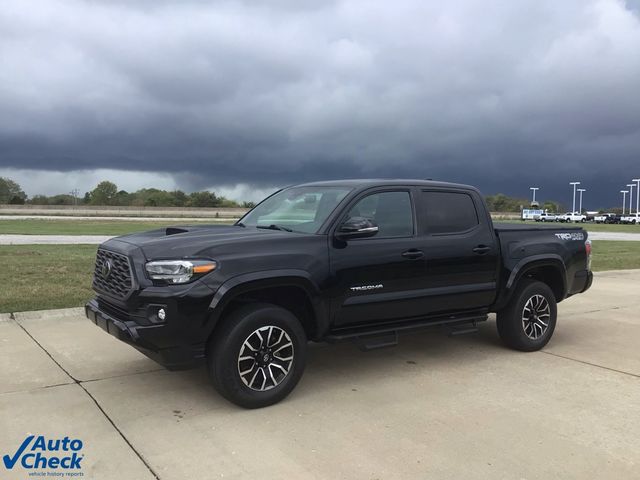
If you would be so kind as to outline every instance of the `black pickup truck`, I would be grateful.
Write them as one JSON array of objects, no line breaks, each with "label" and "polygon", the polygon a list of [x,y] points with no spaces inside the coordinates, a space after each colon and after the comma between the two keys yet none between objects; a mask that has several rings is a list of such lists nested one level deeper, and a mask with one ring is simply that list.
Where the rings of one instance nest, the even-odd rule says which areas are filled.
[{"label": "black pickup truck", "polygon": [[225,398],[243,407],[254,408],[274,404],[291,392],[303,374],[308,341],[323,342],[354,341],[365,349],[395,344],[399,332],[442,326],[452,333],[472,332],[492,312],[497,312],[497,329],[505,345],[523,351],[539,350],[549,341],[556,325],[556,303],[588,289],[593,281],[590,269],[591,245],[584,230],[576,227],[495,226],[478,190],[470,186],[421,180],[351,180],[303,184],[283,189],[264,200],[233,225],[173,227],[114,238],[98,247],[93,284],[97,296],[86,305],[86,316],[102,328],[170,369],[188,368],[206,361],[213,384]]}]

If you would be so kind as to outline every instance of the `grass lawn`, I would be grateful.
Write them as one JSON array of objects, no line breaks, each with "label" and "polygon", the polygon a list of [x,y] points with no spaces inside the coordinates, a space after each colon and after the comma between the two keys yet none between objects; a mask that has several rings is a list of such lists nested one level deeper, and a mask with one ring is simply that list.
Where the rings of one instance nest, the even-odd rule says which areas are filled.
[{"label": "grass lawn", "polygon": [[216,223],[214,224],[234,223],[231,219],[222,221],[210,219],[204,219],[200,221],[170,221],[166,220],[150,221],[93,220],[41,219],[0,219],[0,234],[30,234],[53,235],[118,235],[178,225],[201,224]]},{"label": "grass lawn", "polygon": [[[0,246],[0,309],[0,313],[80,306],[94,295],[91,287],[94,260],[97,247],[92,245],[41,245],[17,246]],[[624,269],[640,269],[640,242],[608,241],[593,241],[593,271]]]},{"label": "grass lawn", "polygon": [[[640,233],[640,225],[622,224],[592,224],[589,223],[585,224],[574,224],[573,225],[582,226],[585,230],[593,232],[621,232],[636,233]],[[560,223],[556,225],[572,225],[572,224],[562,224]]]},{"label": "grass lawn", "polygon": [[592,269],[595,271],[613,270],[634,269],[640,269],[640,242],[634,241],[611,241],[599,240],[592,242],[593,251],[592,258]]},{"label": "grass lawn", "polygon": [[91,289],[93,267],[97,246],[91,245],[35,245],[17,246],[0,246],[0,312],[5,313],[10,312],[81,306],[93,293]]}]

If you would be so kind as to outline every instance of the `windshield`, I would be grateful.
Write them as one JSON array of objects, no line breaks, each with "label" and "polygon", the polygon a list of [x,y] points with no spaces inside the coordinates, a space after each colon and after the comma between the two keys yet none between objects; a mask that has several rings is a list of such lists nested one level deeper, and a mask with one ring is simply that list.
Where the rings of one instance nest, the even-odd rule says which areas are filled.
[{"label": "windshield", "polygon": [[239,223],[247,227],[269,228],[307,233],[315,233],[342,199],[352,190],[342,187],[319,187],[309,186],[307,187],[292,187],[277,193],[262,202],[241,219]]}]

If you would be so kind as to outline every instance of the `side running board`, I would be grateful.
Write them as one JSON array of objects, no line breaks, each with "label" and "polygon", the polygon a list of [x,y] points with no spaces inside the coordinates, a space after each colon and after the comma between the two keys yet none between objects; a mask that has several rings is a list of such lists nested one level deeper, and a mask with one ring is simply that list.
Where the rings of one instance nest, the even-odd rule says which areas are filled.
[{"label": "side running board", "polygon": [[336,330],[332,332],[323,339],[328,342],[333,343],[348,341],[353,341],[361,350],[366,351],[398,345],[398,335],[402,333],[425,330],[436,327],[444,327],[450,336],[455,336],[474,333],[478,332],[477,323],[487,320],[488,315],[478,315],[453,317],[415,321],[395,324],[389,324],[385,326],[373,326],[368,328]]}]

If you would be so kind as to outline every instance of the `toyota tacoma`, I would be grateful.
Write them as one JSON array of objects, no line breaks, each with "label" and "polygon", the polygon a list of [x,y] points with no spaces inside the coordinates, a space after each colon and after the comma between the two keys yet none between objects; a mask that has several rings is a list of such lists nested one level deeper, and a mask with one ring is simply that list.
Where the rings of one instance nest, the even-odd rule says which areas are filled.
[{"label": "toyota tacoma", "polygon": [[422,180],[346,180],[303,184],[285,188],[268,197],[233,225],[169,227],[110,239],[98,248],[93,284],[97,296],[86,305],[86,315],[93,323],[170,369],[182,369],[206,363],[213,384],[224,397],[242,407],[255,408],[277,403],[291,392],[303,374],[308,342],[353,341],[365,350],[397,343],[399,333],[438,326],[454,334],[471,332],[494,311],[497,315],[497,330],[505,346],[522,351],[537,351],[549,342],[557,323],[557,303],[592,286],[591,245],[583,228],[510,225],[494,225],[480,192],[471,186]]}]

